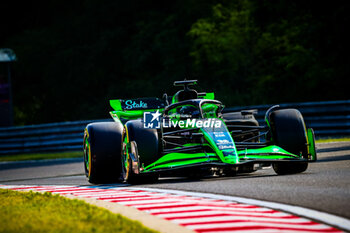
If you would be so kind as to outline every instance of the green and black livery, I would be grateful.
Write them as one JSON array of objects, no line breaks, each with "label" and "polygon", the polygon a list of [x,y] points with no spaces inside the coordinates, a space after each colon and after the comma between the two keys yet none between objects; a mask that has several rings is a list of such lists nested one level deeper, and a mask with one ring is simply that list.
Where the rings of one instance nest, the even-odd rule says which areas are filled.
[{"label": "green and black livery", "polygon": [[[179,176],[198,177],[210,175],[231,176],[239,172],[252,172],[262,168],[272,166],[276,173],[280,175],[304,172],[307,168],[309,162],[317,161],[313,129],[306,127],[301,113],[295,109],[282,109],[278,106],[271,107],[265,114],[266,125],[260,125],[254,116],[257,110],[244,110],[237,112],[222,112],[224,107],[220,101],[214,99],[214,93],[200,93],[189,87],[196,84],[196,80],[175,81],[174,86],[185,87],[170,98],[165,93],[163,98],[144,98],[128,100],[111,100],[110,104],[114,110],[109,113],[114,121],[110,122],[98,122],[87,125],[84,135],[84,166],[89,182],[94,183],[106,183],[118,181],[133,183],[155,182],[159,176]],[[159,128],[144,128],[144,112],[161,112],[161,122],[179,122],[186,119],[200,121],[220,121],[220,128],[212,124],[207,127],[198,127],[192,124],[180,128],[178,124],[172,124],[166,128],[162,123]]]}]

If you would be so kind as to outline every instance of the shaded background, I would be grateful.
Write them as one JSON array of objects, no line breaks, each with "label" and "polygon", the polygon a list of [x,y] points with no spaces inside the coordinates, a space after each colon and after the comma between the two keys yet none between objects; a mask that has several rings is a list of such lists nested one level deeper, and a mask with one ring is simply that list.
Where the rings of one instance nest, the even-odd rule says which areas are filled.
[{"label": "shaded background", "polygon": [[16,1],[1,2],[0,27],[0,48],[12,48],[19,59],[13,64],[12,77],[15,125],[103,118],[108,118],[109,99],[153,96],[160,97],[165,92],[171,95],[176,90],[172,85],[173,81],[183,79],[186,73],[199,80],[199,91],[215,91],[217,98],[227,106],[349,99],[349,81],[350,67],[349,51],[350,5],[348,1],[316,2],[308,1],[240,0],[232,1],[202,0],[153,1],[129,0],[76,0]]}]

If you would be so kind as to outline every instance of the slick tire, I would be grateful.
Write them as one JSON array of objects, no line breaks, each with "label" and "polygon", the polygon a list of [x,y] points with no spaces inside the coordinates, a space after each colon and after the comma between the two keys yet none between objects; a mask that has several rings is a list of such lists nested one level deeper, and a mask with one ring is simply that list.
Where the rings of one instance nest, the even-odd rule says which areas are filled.
[{"label": "slick tire", "polygon": [[[228,127],[230,129],[231,126],[239,125],[240,126],[259,126],[258,122],[255,118],[253,114],[245,115],[244,115],[240,112],[230,112],[228,113],[224,113],[222,116]],[[232,136],[234,140],[239,142],[240,141],[246,140],[253,137],[256,137],[248,141],[251,142],[258,142],[259,140],[258,136],[260,132],[252,132],[252,133],[241,135],[232,134]]]},{"label": "slick tire", "polygon": [[[283,109],[274,111],[270,115],[270,120],[272,135],[273,142],[278,146],[293,154],[299,155],[303,158],[308,158],[307,141],[307,137],[305,125],[303,118],[301,114],[298,110],[294,109]],[[304,172],[308,166],[308,162],[282,162],[278,163],[274,163],[273,166],[274,171],[279,175],[293,174],[298,173]]]},{"label": "slick tire", "polygon": [[[137,158],[139,165],[145,167],[150,164],[156,161],[159,157],[160,146],[158,137],[158,133],[156,129],[145,129],[142,122],[139,120],[134,120],[127,122],[125,126],[127,131],[127,132],[131,148],[129,153],[133,153],[135,158]],[[153,183],[157,181],[159,177],[158,173],[148,173],[135,174],[130,166],[127,170],[128,174],[126,174],[126,171],[123,172],[124,176],[124,181],[128,183],[133,184]],[[131,167],[132,160],[130,157],[128,163]]]},{"label": "slick tire", "polygon": [[84,132],[84,167],[85,173],[90,183],[99,184],[115,182],[120,178],[121,170],[121,159],[122,145],[123,127],[121,123],[111,122],[102,122],[98,123],[92,123],[87,125]]},{"label": "slick tire", "polygon": [[145,167],[150,164],[154,162],[159,158],[158,154],[159,154],[161,144],[158,133],[156,129],[152,129],[144,128],[142,120],[132,120],[127,122],[125,126],[126,128],[129,139],[130,142],[135,141],[137,145],[138,154],[140,157],[140,163],[143,163]]}]

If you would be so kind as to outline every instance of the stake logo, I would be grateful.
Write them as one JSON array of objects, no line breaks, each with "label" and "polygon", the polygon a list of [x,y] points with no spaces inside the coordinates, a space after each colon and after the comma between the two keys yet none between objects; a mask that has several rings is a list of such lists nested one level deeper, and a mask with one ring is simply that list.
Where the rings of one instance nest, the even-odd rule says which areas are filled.
[{"label": "stake logo", "polygon": [[159,110],[156,110],[158,111],[154,113],[148,112],[144,112],[144,128],[160,128],[160,119],[161,113],[160,115]]},{"label": "stake logo", "polygon": [[146,103],[142,101],[137,102],[132,100],[129,100],[125,101],[125,109],[129,109],[127,110],[138,108],[147,108],[147,103]]}]

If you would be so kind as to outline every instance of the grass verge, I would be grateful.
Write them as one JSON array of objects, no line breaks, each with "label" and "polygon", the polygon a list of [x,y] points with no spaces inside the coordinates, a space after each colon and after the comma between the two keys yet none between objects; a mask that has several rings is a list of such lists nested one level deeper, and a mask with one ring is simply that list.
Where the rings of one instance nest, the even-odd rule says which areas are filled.
[{"label": "grass verge", "polygon": [[345,137],[343,138],[328,138],[318,139],[317,138],[316,143],[321,143],[336,142],[349,142],[350,140],[350,138],[349,137]]},{"label": "grass verge", "polygon": [[25,154],[5,155],[1,155],[0,158],[0,162],[7,161],[13,161],[32,160],[36,160],[51,159],[70,158],[75,158],[79,157],[83,158],[83,152],[81,151],[71,151],[69,152],[62,152],[42,153]]},{"label": "grass verge", "polygon": [[79,232],[92,233],[118,232],[123,233],[129,232],[148,233],[154,233],[156,232],[145,227],[138,222],[130,220],[118,214],[114,214],[105,209],[91,205],[79,200],[73,200],[57,195],[53,195],[50,193],[23,192],[0,189],[0,217],[1,221],[0,228],[0,232],[24,232],[28,233],[41,232],[57,232],[68,233],[72,232],[79,233]]}]

